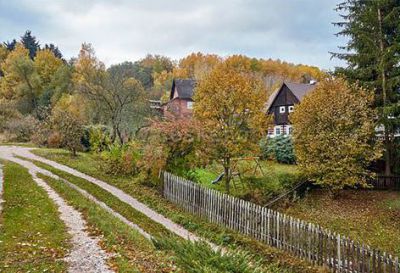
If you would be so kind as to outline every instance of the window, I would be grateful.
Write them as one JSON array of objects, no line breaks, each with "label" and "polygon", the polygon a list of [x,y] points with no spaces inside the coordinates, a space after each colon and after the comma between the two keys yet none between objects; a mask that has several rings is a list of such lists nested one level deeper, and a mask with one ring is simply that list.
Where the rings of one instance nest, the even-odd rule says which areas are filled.
[{"label": "window", "polygon": [[187,109],[193,109],[193,102],[192,101],[188,101],[187,104]]},{"label": "window", "polygon": [[290,107],[289,105],[288,112],[290,113],[294,111],[294,107],[292,104]]},{"label": "window", "polygon": [[280,106],[279,109],[280,114],[281,113],[285,113],[285,109],[286,111],[285,106]]},{"label": "window", "polygon": [[290,125],[290,127],[288,127],[288,134],[291,135],[292,135],[293,131],[293,129]]},{"label": "window", "polygon": [[275,129],[275,133],[276,135],[280,135],[281,133],[281,128],[280,127],[276,127]]}]

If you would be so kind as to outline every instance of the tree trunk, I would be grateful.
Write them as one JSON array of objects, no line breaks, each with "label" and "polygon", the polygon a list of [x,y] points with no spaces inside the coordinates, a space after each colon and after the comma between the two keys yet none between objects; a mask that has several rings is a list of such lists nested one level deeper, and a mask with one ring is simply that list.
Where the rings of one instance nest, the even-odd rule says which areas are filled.
[{"label": "tree trunk", "polygon": [[230,162],[230,158],[226,158],[225,160],[224,158],[224,169],[225,185],[225,189],[227,194],[231,193],[230,192],[230,184],[231,176],[230,178],[231,173]]},{"label": "tree trunk", "polygon": [[116,131],[116,133],[120,142],[120,145],[123,145],[124,143],[124,141],[121,133],[119,128],[117,126]]},{"label": "tree trunk", "polygon": [[[382,81],[382,97],[383,119],[388,119],[386,115],[384,110],[387,105],[387,86],[386,73],[384,55],[384,46],[382,26],[382,17],[381,10],[382,9],[378,8],[379,35],[380,58],[380,66]],[[391,144],[389,126],[386,124],[384,127],[384,140],[385,152],[384,156],[385,162],[385,175],[391,175]]]}]

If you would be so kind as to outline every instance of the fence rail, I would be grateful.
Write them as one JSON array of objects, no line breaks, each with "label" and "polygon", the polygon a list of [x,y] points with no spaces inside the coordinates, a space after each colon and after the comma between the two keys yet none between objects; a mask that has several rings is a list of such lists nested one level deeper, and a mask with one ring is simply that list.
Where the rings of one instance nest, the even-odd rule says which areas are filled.
[{"label": "fence rail", "polygon": [[327,266],[334,272],[363,273],[400,273],[400,267],[398,258],[368,246],[353,241],[345,237],[314,224],[303,221],[278,212],[201,186],[192,182],[165,172],[164,177],[164,197],[181,206],[189,212],[254,238],[269,245],[291,253],[295,256],[307,260],[315,265]]}]

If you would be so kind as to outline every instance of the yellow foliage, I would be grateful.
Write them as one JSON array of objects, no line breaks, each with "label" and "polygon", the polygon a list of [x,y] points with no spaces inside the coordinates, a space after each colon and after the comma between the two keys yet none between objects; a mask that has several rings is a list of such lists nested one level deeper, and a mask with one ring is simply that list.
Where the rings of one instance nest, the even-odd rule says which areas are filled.
[{"label": "yellow foliage", "polygon": [[213,54],[203,54],[199,52],[197,53],[193,53],[184,58],[180,60],[178,67],[174,69],[173,73],[176,78],[193,78],[200,79],[209,73],[215,66],[221,62],[221,57]]},{"label": "yellow foliage", "polygon": [[33,61],[29,57],[29,51],[21,44],[17,44],[15,49],[11,52],[10,52],[5,60],[1,65],[1,69],[5,76],[1,78],[1,85],[0,87],[1,95],[7,99],[16,99],[22,96],[27,95],[32,98],[40,92],[40,79],[35,72],[33,65]]},{"label": "yellow foliage", "polygon": [[34,66],[42,81],[42,84],[46,85],[50,83],[54,74],[56,73],[59,68],[63,65],[63,61],[55,56],[53,52],[47,49],[45,49],[37,52],[37,54],[34,60]]},{"label": "yellow foliage", "polygon": [[294,128],[293,135],[296,155],[298,163],[307,175],[317,183],[337,190],[342,188],[346,185],[353,186],[359,183],[363,185],[371,174],[367,169],[370,163],[381,156],[381,146],[375,142],[375,124],[376,112],[371,108],[372,98],[369,92],[354,85],[348,84],[345,80],[329,78],[319,83],[314,91],[307,95],[299,105],[295,107],[295,112],[289,116]]},{"label": "yellow foliage", "polygon": [[[222,63],[216,67],[213,71],[202,80],[200,80],[195,90],[194,105],[194,117],[203,124],[204,128],[210,135],[210,141],[206,146],[215,159],[221,160],[227,173],[229,172],[231,159],[235,157],[239,157],[255,153],[258,154],[258,145],[260,138],[264,136],[267,128],[267,116],[265,113],[266,93],[263,83],[253,76],[242,72],[234,68],[228,63]],[[226,181],[227,191],[229,191],[229,176]]]}]

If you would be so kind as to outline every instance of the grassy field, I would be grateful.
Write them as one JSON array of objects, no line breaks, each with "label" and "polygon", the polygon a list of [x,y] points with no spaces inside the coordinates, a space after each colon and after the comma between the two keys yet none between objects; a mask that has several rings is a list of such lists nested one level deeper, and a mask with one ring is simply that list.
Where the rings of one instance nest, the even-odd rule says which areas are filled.
[{"label": "grassy field", "polygon": [[152,272],[156,273],[161,272],[175,272],[175,266],[167,253],[156,250],[152,243],[130,227],[116,218],[99,206],[87,199],[78,192],[62,182],[40,174],[38,175],[44,180],[71,205],[76,209],[81,212],[88,225],[88,229],[90,234],[98,236],[101,238],[102,247],[106,249],[108,252],[117,254],[111,258],[111,266],[118,272],[144,272],[142,273]]},{"label": "grassy field", "polygon": [[13,163],[6,162],[4,169],[4,199],[3,210],[0,220],[0,272],[66,272],[66,265],[62,260],[66,255],[70,247],[69,241],[69,237],[64,224],[59,218],[59,213],[56,206],[49,198],[46,192],[33,181],[27,170]]},{"label": "grassy field", "polygon": [[351,238],[400,257],[400,192],[356,190],[346,190],[336,199],[332,199],[326,191],[318,190],[310,193],[303,199],[296,202],[289,207],[281,210],[290,215],[309,221],[316,223],[347,236]]},{"label": "grassy field", "polygon": [[[242,180],[237,175],[232,183],[231,191],[230,194],[243,199],[262,205],[268,202],[273,197],[289,189],[299,182],[303,181],[303,177],[296,165],[279,164],[273,161],[260,161],[261,171],[254,161],[239,161],[234,171],[235,172],[240,172]],[[198,168],[189,173],[186,178],[188,178],[207,187],[223,192],[225,192],[224,182],[223,180],[216,184],[210,183],[219,176],[223,171],[223,167],[217,164],[213,164],[204,168]]]},{"label": "grassy field", "polygon": [[[271,272],[325,272],[319,268],[311,267],[306,263],[275,249],[269,247],[254,240],[225,228],[207,222],[183,211],[183,210],[163,199],[157,190],[145,186],[139,183],[135,177],[128,177],[109,175],[102,170],[100,158],[95,155],[87,153],[83,153],[76,157],[71,157],[67,151],[59,150],[42,149],[33,151],[37,154],[66,165],[103,180],[121,189],[170,219],[198,235],[208,239],[214,243],[223,245],[232,248],[237,248],[246,250],[262,259],[265,266],[269,268]],[[53,170],[47,166],[46,168]]]}]

